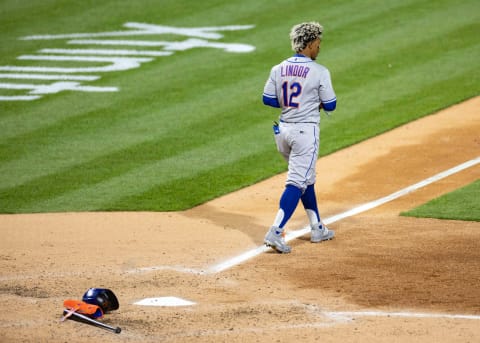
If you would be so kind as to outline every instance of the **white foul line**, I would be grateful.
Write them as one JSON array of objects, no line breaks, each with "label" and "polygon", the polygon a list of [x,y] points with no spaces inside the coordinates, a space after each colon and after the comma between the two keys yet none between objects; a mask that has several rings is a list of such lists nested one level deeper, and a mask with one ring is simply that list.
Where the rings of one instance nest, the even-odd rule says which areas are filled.
[{"label": "white foul line", "polygon": [[[324,224],[330,224],[345,218],[364,212],[382,205],[451,175],[476,165],[480,163],[480,156],[474,159],[447,170],[401,190],[384,197],[356,207],[350,210],[328,218],[324,220]],[[437,319],[455,319],[480,320],[480,315],[446,314],[398,312],[368,311],[323,311],[321,313],[335,322],[341,322],[350,321],[357,317],[387,317],[414,318]],[[245,252],[228,260],[210,267],[205,270],[200,270],[178,267],[149,267],[139,268],[129,271],[131,273],[151,271],[165,269],[169,269],[203,275],[219,273],[242,263],[269,250],[267,246],[261,246]],[[310,230],[310,226],[305,228],[291,232],[285,238],[286,242],[307,234]],[[305,324],[301,327],[323,327],[333,325],[328,323],[312,323]]]},{"label": "white foul line", "polygon": [[[328,218],[322,221],[327,225],[348,217],[350,217],[380,206],[428,185],[480,163],[480,157],[476,158],[428,178],[424,180],[387,196],[381,198],[356,207],[350,210]],[[228,260],[210,267],[203,273],[207,274],[213,274],[221,272],[242,263],[271,249],[265,246],[261,246],[245,252]],[[308,226],[304,228],[296,231],[291,231],[286,235],[285,240],[288,241],[298,238],[310,232],[310,227]]]},{"label": "white foul line", "polygon": [[[471,160],[456,166],[396,192],[376,200],[358,206],[352,209],[325,219],[323,222],[327,225],[338,221],[342,219],[356,215],[380,206],[435,182],[466,169],[474,166],[480,163],[480,157]],[[180,267],[154,266],[137,268],[127,271],[129,273],[148,272],[158,270],[169,269],[201,275],[219,273],[240,264],[257,256],[263,253],[271,250],[271,248],[262,245],[231,258],[225,261],[209,267],[204,270],[200,270]],[[310,232],[310,227],[307,226],[302,229],[288,232],[285,238],[286,242],[302,236]]]}]

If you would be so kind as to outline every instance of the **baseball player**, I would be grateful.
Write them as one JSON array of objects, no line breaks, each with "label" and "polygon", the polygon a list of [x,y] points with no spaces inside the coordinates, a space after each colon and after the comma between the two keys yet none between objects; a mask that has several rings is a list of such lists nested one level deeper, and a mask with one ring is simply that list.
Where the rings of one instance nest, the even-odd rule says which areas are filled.
[{"label": "baseball player", "polygon": [[285,189],[279,201],[279,209],[272,225],[264,239],[264,244],[273,248],[281,253],[291,253],[291,247],[286,244],[284,237],[284,228],[301,199],[307,214],[311,228],[311,242],[315,243],[332,239],[335,234],[333,230],[329,230],[322,222],[319,214],[314,187],[316,174],[315,167],[319,151],[320,136],[319,132],[320,112],[321,108],[328,113],[336,109],[336,97],[332,84],[330,74],[327,68],[315,62],[320,49],[323,28],[318,22],[306,22],[294,26],[290,33],[291,45],[296,54],[272,68],[263,93],[263,104],[281,109],[279,123],[273,126],[275,139],[278,150],[288,163],[288,171]]}]

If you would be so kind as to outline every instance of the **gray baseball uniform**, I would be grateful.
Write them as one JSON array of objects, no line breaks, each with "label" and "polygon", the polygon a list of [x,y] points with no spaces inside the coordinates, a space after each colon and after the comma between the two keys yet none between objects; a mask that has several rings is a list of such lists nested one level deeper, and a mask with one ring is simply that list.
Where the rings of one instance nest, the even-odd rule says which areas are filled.
[{"label": "gray baseball uniform", "polygon": [[328,69],[309,58],[300,54],[297,54],[275,66],[271,70],[270,76],[265,85],[263,95],[264,103],[276,107],[281,107],[280,124],[274,127],[276,141],[278,150],[289,163],[289,169],[286,184],[292,184],[304,191],[308,185],[315,184],[315,164],[319,150],[319,138],[320,106],[327,111],[335,109],[336,103],[336,97]]}]

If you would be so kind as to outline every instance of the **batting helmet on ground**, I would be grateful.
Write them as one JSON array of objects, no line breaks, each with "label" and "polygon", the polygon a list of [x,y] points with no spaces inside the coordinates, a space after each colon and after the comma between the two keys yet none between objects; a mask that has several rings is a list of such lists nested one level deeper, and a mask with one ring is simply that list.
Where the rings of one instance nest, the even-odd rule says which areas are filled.
[{"label": "batting helmet on ground", "polygon": [[99,306],[103,311],[105,313],[109,311],[115,310],[119,308],[119,303],[117,298],[111,290],[102,288],[89,288],[83,296],[82,300],[87,303]]}]

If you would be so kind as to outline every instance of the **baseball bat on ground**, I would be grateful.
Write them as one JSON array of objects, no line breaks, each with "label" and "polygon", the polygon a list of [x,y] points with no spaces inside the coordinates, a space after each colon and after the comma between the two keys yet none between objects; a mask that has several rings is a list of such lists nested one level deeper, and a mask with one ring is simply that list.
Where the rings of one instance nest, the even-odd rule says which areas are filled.
[{"label": "baseball bat on ground", "polygon": [[118,334],[122,331],[120,327],[113,327],[101,322],[84,315],[76,312],[71,312],[65,309],[63,312],[63,316],[69,315],[68,319],[69,319],[81,322],[88,324],[108,330]]}]

